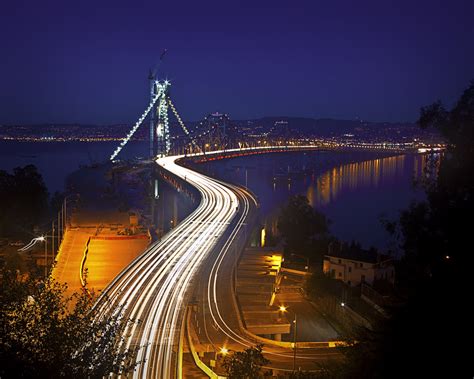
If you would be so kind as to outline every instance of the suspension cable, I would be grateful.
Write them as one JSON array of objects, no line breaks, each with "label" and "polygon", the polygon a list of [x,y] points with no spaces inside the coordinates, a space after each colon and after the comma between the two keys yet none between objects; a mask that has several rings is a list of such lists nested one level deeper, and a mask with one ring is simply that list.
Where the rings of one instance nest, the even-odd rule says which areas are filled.
[{"label": "suspension cable", "polygon": [[152,100],[149,105],[138,120],[130,131],[113,153],[110,158],[111,161],[113,161],[130,139],[133,136],[140,126],[157,101],[162,95],[163,94],[163,90],[161,87],[157,87],[159,88],[158,92],[154,98]]},{"label": "suspension cable", "polygon": [[196,142],[194,138],[193,138],[182,120],[175,107],[170,98],[168,96],[168,102],[178,122],[185,133],[191,140],[192,144],[196,147],[205,155],[205,153],[202,149]]}]

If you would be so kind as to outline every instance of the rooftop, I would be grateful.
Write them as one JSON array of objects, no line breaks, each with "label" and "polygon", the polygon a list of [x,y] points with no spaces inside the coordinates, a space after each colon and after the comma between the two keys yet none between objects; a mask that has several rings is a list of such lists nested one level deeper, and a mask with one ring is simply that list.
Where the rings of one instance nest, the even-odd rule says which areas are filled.
[{"label": "rooftop", "polygon": [[359,246],[355,245],[348,246],[344,246],[340,249],[336,248],[329,252],[326,256],[352,260],[362,262],[371,263],[373,264],[391,259],[390,255],[385,255],[380,253],[374,249],[368,249],[370,250],[363,249]]}]

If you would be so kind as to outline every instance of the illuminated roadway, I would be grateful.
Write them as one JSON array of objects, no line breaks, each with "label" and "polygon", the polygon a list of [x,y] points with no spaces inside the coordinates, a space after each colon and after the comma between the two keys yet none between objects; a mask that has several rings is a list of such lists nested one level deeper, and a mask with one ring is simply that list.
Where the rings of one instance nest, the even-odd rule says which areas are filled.
[{"label": "illuminated roadway", "polygon": [[237,213],[238,201],[234,192],[227,187],[203,175],[178,165],[174,162],[181,156],[158,158],[157,163],[162,167],[185,180],[200,191],[202,199],[198,208],[160,241],[151,246],[116,277],[112,283],[105,289],[97,306],[103,312],[118,312],[122,310],[125,317],[141,321],[128,324],[124,334],[123,347],[137,351],[136,359],[138,363],[133,377],[167,378],[174,377],[176,373],[176,347],[183,315],[186,305],[186,295],[193,278],[203,261],[216,244],[219,238]]},{"label": "illuminated roadway", "polygon": [[[202,285],[198,286],[196,293],[199,298],[200,310],[198,314],[198,321],[204,335],[199,336],[200,343],[212,345],[215,351],[219,351],[221,347],[225,347],[229,350],[242,350],[263,342],[263,354],[272,362],[266,367],[281,370],[292,371],[294,355],[294,351],[291,347],[279,346],[263,339],[258,339],[244,329],[238,319],[239,311],[235,302],[230,299],[236,299],[232,284],[234,269],[238,258],[246,243],[246,236],[251,230],[245,231],[245,225],[253,209],[257,205],[256,201],[250,193],[242,188],[226,184],[237,195],[240,204],[238,217],[226,234],[227,238],[223,246],[219,248],[217,253],[209,257],[200,276],[201,280],[207,280]],[[318,369],[316,362],[326,361],[330,359],[339,359],[342,355],[335,349],[305,347],[297,350],[297,366],[305,370],[311,370]]]},{"label": "illuminated roadway", "polygon": [[[96,306],[103,315],[115,312],[123,312],[124,319],[140,320],[127,325],[123,335],[122,349],[129,349],[135,352],[137,365],[134,372],[134,378],[169,378],[177,376],[177,346],[181,327],[193,280],[207,257],[215,250],[221,237],[225,234],[224,243],[217,251],[217,258],[211,257],[212,266],[211,275],[204,274],[208,283],[207,300],[210,305],[212,317],[228,337],[244,346],[250,346],[256,342],[239,335],[238,331],[228,325],[219,307],[218,290],[219,269],[235,239],[241,238],[241,230],[252,206],[256,205],[255,199],[246,191],[213,179],[177,164],[176,161],[184,156],[172,156],[156,159],[158,165],[189,183],[201,193],[201,201],[197,209],[161,240],[152,245],[117,276],[103,292]],[[287,349],[278,348],[275,353],[283,358],[291,357]],[[228,276],[225,281],[231,281]]]}]

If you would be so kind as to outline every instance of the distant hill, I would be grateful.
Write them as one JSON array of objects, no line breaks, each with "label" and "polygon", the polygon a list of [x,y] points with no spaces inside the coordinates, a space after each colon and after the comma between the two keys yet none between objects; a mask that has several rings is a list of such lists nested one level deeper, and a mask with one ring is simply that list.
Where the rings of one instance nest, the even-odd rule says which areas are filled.
[{"label": "distant hill", "polygon": [[296,134],[301,135],[316,137],[340,136],[344,134],[352,134],[356,135],[393,133],[414,134],[425,133],[414,123],[369,122],[361,120],[343,120],[324,118],[320,119],[297,117],[275,117],[271,116],[253,120],[240,120],[236,121],[241,127],[260,129],[263,131],[268,131],[276,127],[287,127],[283,122],[287,123],[289,131]]},{"label": "distant hill", "polygon": [[337,134],[349,132],[360,126],[360,121],[354,120],[317,119],[298,117],[265,117],[256,121],[270,127],[274,126],[275,122],[282,121],[287,121],[290,129],[295,132],[299,132],[304,134],[319,135],[324,135]]},{"label": "distant hill", "polygon": [[[414,123],[369,122],[361,120],[342,120],[325,118],[319,119],[300,117],[270,116],[257,119],[241,120],[230,120],[245,133],[266,133],[270,131],[279,132],[283,128],[294,136],[313,138],[318,137],[339,137],[345,135],[353,135],[357,138],[384,138],[388,136],[401,139],[433,137],[437,133],[422,130]],[[104,139],[110,138],[115,139],[123,138],[132,126],[127,124],[105,125],[55,124],[39,124],[37,125],[0,125],[0,139],[13,138],[34,137],[38,138],[73,139],[89,138]],[[148,122],[144,123],[134,136],[135,139],[144,140],[148,139]],[[173,117],[170,121],[171,126],[170,130],[172,134],[179,135],[184,134]],[[185,122],[190,130],[198,126],[198,122]]]}]

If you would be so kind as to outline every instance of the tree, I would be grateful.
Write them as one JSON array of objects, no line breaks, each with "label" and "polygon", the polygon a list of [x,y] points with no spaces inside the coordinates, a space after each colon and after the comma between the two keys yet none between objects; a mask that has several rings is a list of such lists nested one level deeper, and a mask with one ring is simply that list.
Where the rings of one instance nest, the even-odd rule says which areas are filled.
[{"label": "tree", "polygon": [[28,165],[22,168],[18,167],[13,170],[13,174],[10,174],[5,171],[0,171],[0,235],[4,237],[20,238],[26,236],[31,236],[34,226],[39,224],[47,213],[48,209],[48,192],[42,177],[38,172],[34,165]]},{"label": "tree", "polygon": [[333,278],[330,275],[318,270],[309,276],[307,278],[305,284],[305,290],[308,295],[313,298],[318,298],[330,295],[336,296],[340,297],[341,291],[341,281]]},{"label": "tree", "polygon": [[311,207],[307,198],[301,195],[297,195],[290,198],[286,206],[282,208],[278,218],[278,229],[281,236],[285,242],[285,252],[299,254],[306,256],[310,256],[314,254],[314,250],[319,248],[320,252],[325,251],[329,240],[328,231],[328,220],[324,215]]},{"label": "tree", "polygon": [[66,377],[89,378],[101,378],[112,373],[125,373],[133,368],[130,351],[116,351],[116,349],[127,321],[122,319],[120,309],[112,315],[102,315],[93,307],[95,296],[84,292],[65,298],[65,286],[50,279],[45,282],[39,282],[29,278],[20,278],[15,272],[2,270],[0,301],[0,361],[0,377],[42,377],[55,378]]},{"label": "tree", "polygon": [[[437,375],[452,375],[452,368],[455,364],[459,371],[469,361],[463,354],[452,349],[440,349],[439,346],[456,345],[461,342],[463,332],[456,333],[449,327],[453,325],[472,325],[468,313],[463,310],[466,299],[471,298],[468,280],[473,266],[472,243],[472,220],[474,208],[474,80],[464,92],[451,110],[446,110],[440,102],[423,108],[418,123],[423,128],[435,128],[446,138],[448,145],[447,151],[441,156],[431,154],[423,183],[426,194],[426,201],[413,204],[408,210],[404,211],[396,225],[397,232],[400,237],[400,245],[404,255],[399,268],[400,277],[399,286],[404,289],[408,297],[407,306],[398,313],[391,326],[395,345],[402,346],[401,338],[406,337],[409,332],[414,333],[426,342],[424,352],[430,359],[418,361],[419,367],[423,367],[424,376]],[[469,368],[466,373],[473,374],[473,369]]]},{"label": "tree", "polygon": [[392,311],[394,316],[388,321],[382,333],[360,336],[356,345],[345,352],[344,376],[335,372],[334,377],[363,377],[378,378],[421,377],[451,377],[472,376],[474,370],[466,365],[470,364],[469,348],[452,348],[463,346],[464,338],[470,334],[472,322],[465,300],[472,298],[469,280],[473,268],[472,239],[472,217],[474,209],[474,82],[472,82],[452,109],[448,111],[438,102],[422,109],[418,123],[423,128],[434,127],[445,137],[448,144],[447,151],[441,155],[434,153],[429,156],[423,184],[427,200],[413,204],[403,212],[398,220],[389,224],[388,229],[398,238],[401,252],[403,256],[397,268],[397,286],[405,298],[405,305]]},{"label": "tree", "polygon": [[243,351],[238,351],[229,355],[224,358],[223,366],[229,379],[251,379],[261,377],[261,367],[270,363],[263,355],[262,352],[263,345],[259,344],[254,347],[247,348]]},{"label": "tree", "polygon": [[[448,149],[442,157],[435,155],[430,156],[425,178],[423,182],[427,196],[427,201],[414,204],[402,214],[397,224],[402,249],[405,254],[404,269],[414,271],[412,277],[424,280],[433,276],[442,276],[455,274],[472,260],[471,255],[465,253],[466,246],[471,244],[471,230],[470,223],[465,221],[472,219],[474,204],[474,82],[472,82],[462,95],[451,111],[447,111],[439,101],[422,109],[419,124],[423,128],[431,127],[440,131],[448,143]],[[432,172],[437,169],[437,176]]]}]

